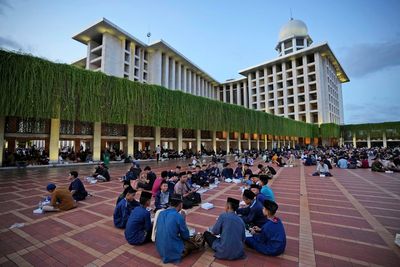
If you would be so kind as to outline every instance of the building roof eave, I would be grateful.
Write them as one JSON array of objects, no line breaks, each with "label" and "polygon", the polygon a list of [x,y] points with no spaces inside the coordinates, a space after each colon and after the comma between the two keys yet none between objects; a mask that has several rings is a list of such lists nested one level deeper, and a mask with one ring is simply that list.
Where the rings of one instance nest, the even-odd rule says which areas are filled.
[{"label": "building roof eave", "polygon": [[134,42],[143,47],[147,47],[147,45],[124,30],[105,18],[102,18],[102,19],[95,23],[91,25],[83,31],[73,36],[72,39],[73,39],[84,44],[88,44],[86,43],[96,34],[103,33],[109,31],[109,32],[113,32],[113,34],[118,36],[119,35],[124,37]]}]

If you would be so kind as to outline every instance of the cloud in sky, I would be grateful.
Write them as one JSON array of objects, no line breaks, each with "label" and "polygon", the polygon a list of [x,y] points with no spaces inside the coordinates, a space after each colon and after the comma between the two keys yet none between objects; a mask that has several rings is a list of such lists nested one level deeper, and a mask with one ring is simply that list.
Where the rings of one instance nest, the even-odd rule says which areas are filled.
[{"label": "cloud in sky", "polygon": [[3,15],[4,14],[6,9],[11,9],[13,8],[11,4],[10,4],[8,0],[0,0],[0,15]]},{"label": "cloud in sky", "polygon": [[368,103],[358,104],[353,103],[345,105],[345,124],[358,123],[370,123],[390,121],[400,121],[400,110],[398,104],[390,103],[383,101],[372,101]]},{"label": "cloud in sky", "polygon": [[344,64],[350,77],[359,78],[378,71],[388,68],[400,65],[400,35],[397,35],[393,40],[376,43],[368,43],[356,44],[350,47],[344,48],[345,54],[344,60]]}]

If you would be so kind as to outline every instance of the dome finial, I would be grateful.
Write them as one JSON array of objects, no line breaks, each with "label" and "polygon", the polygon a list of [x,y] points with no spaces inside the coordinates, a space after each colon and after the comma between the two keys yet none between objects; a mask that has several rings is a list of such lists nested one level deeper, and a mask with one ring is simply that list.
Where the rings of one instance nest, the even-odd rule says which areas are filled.
[{"label": "dome finial", "polygon": [[293,20],[292,9],[290,7],[290,20]]}]

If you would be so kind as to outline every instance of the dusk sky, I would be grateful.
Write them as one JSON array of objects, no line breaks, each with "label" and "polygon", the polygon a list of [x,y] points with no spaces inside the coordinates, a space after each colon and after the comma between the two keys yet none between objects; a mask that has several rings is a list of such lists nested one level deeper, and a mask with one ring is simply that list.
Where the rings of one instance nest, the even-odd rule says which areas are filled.
[{"label": "dusk sky", "polygon": [[351,81],[342,85],[343,92],[345,123],[358,123],[392,121],[400,121],[400,0],[386,0],[286,1],[261,1],[218,0],[186,1],[171,0],[157,1],[130,1],[72,0],[66,1],[0,0],[0,47],[13,50],[18,50],[57,62],[70,63],[86,56],[86,46],[71,39],[71,37],[104,17],[147,44],[146,32],[151,32],[151,42],[163,39],[201,68],[220,82],[240,76],[237,71],[278,57],[275,48],[280,28],[290,19],[290,9],[294,18],[304,21],[315,44],[328,42],[331,48],[349,77]]}]

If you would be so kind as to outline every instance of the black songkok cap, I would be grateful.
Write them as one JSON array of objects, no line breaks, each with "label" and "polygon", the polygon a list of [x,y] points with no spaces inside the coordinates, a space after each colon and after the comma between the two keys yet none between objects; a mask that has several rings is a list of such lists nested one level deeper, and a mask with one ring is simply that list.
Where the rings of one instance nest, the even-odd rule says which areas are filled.
[{"label": "black songkok cap", "polygon": [[255,197],[255,195],[251,190],[247,189],[245,191],[244,189],[243,196],[244,196],[248,199],[253,200]]},{"label": "black songkok cap", "polygon": [[143,199],[147,199],[147,200],[152,198],[152,193],[144,191],[142,191],[140,198]]},{"label": "black songkok cap", "polygon": [[240,201],[234,198],[228,197],[227,200],[227,202],[235,205],[239,205]]},{"label": "black songkok cap", "polygon": [[178,202],[182,202],[183,201],[182,196],[183,195],[177,194],[173,194],[171,198],[169,199],[172,201]]},{"label": "black songkok cap", "polygon": [[261,190],[261,187],[257,184],[252,184],[251,183],[250,188],[258,188],[256,189]]}]

